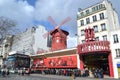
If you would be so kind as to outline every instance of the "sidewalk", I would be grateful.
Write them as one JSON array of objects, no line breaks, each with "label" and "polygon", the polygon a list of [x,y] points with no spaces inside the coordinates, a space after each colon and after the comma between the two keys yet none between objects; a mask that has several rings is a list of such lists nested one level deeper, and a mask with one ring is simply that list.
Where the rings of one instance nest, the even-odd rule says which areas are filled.
[{"label": "sidewalk", "polygon": [[[39,77],[40,76],[41,77],[54,78],[66,80],[73,80],[72,77],[68,76],[63,76],[59,75],[61,76],[57,75],[48,75],[36,74],[31,74],[31,76],[35,76]],[[98,78],[86,77],[76,77],[76,79],[74,80],[118,80],[120,79],[108,78]]]}]

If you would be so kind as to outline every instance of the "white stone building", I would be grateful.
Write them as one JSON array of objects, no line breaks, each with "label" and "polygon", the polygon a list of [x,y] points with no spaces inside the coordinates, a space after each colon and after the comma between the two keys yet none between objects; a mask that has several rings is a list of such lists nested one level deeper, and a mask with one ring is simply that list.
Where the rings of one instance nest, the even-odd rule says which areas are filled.
[{"label": "white stone building", "polygon": [[44,51],[42,52],[47,51],[50,49],[47,47],[47,35],[46,37],[42,36],[47,33],[47,31],[44,26],[38,25],[38,27],[36,29],[34,36],[34,43],[33,48],[35,53],[38,53],[36,52],[41,51],[41,53],[43,49]]},{"label": "white stone building", "polygon": [[114,62],[113,60],[114,70],[115,78],[119,78],[118,77],[120,78],[120,28],[119,30],[111,31],[110,36],[110,42],[111,44],[110,45],[113,58]]},{"label": "white stone building", "polygon": [[29,29],[25,29],[27,30],[23,32],[16,35],[14,35],[12,44],[11,49],[11,50],[10,54],[18,52],[18,53],[30,55],[34,54],[33,48],[34,40],[35,27],[33,27]]},{"label": "white stone building", "polygon": [[44,26],[40,26],[40,24],[37,28],[33,27],[32,27],[28,29],[25,29],[27,30],[23,32],[18,34],[13,37],[13,42],[12,43],[11,50],[10,54],[16,53],[17,52],[22,54],[31,55],[36,54],[38,49],[47,50],[48,50],[47,43],[47,38],[43,38],[43,34],[47,33],[47,31],[46,31]]},{"label": "white stone building", "polygon": [[[78,13],[77,14],[77,18],[78,34],[78,44],[80,44],[84,42],[85,40],[84,34],[84,30],[89,27],[94,28],[95,35],[95,39],[99,41],[100,40],[106,40],[110,41],[110,46],[112,54],[112,56],[114,67],[114,77],[117,78],[118,78],[118,74],[119,74],[119,78],[120,76],[120,68],[118,73],[118,70],[117,64],[118,64],[120,60],[120,56],[118,56],[116,59],[116,55],[119,55],[120,55],[120,35],[117,34],[119,34],[120,34],[120,27],[117,13],[113,7],[110,1],[106,0],[103,0],[103,1],[89,7],[84,9],[80,9]],[[115,36],[117,36],[115,35],[116,33],[118,38],[119,40],[117,44],[115,43],[113,43],[114,38],[112,37]],[[116,53],[117,51],[117,54]]]}]

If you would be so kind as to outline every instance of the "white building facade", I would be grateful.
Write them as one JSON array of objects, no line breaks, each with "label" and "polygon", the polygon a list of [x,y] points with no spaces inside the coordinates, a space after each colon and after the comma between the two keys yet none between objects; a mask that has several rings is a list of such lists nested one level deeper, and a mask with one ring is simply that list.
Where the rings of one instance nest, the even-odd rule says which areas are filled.
[{"label": "white building facade", "polygon": [[113,60],[114,70],[115,78],[120,78],[120,28],[119,30],[111,31],[110,36],[110,46],[113,58],[114,62]]},{"label": "white building facade", "polygon": [[45,52],[49,50],[48,46],[47,48],[47,35],[46,36],[46,37],[43,35],[47,34],[47,32],[47,31],[44,26],[38,25],[38,27],[36,29],[34,36],[34,43],[33,48],[35,53],[38,54],[39,54],[45,51]]},{"label": "white building facade", "polygon": [[44,34],[48,31],[46,31],[44,26],[39,26],[35,28],[35,27],[30,28],[25,31],[14,36],[11,48],[11,50],[10,54],[13,54],[18,52],[19,53],[29,55],[33,55],[37,53],[38,49],[47,50],[48,50],[47,43],[47,38],[43,38],[43,34]]},{"label": "white building facade", "polygon": [[10,55],[11,54],[16,53],[27,54],[25,55],[30,55],[34,54],[33,46],[34,42],[34,41],[35,27],[33,27],[29,29],[25,29],[27,30],[23,32],[16,35],[14,35],[12,44],[11,49]]},{"label": "white building facade", "polygon": [[[120,73],[118,70],[119,70],[117,66],[118,62],[119,63],[118,61],[120,61],[120,57],[116,59],[115,57],[116,53],[115,51],[116,49],[120,49],[120,43],[113,43],[114,38],[113,37],[114,33],[119,34],[120,34],[120,30],[119,32],[120,29],[118,17],[117,13],[113,7],[112,6],[111,2],[110,2],[107,0],[103,0],[103,1],[92,6],[85,9],[81,9],[77,14],[77,18],[78,34],[78,44],[80,44],[84,42],[85,41],[84,30],[89,27],[92,28],[94,28],[95,36],[95,40],[101,41],[99,40],[105,40],[110,41],[110,46],[112,54],[113,63],[115,68],[114,69],[114,77],[117,78],[118,78],[118,76]],[[119,39],[120,35],[117,35],[118,37],[119,40],[120,38]],[[114,44],[117,47],[113,47]],[[120,54],[120,50],[117,51],[119,51],[118,53]],[[113,31],[115,32],[112,32]]]}]

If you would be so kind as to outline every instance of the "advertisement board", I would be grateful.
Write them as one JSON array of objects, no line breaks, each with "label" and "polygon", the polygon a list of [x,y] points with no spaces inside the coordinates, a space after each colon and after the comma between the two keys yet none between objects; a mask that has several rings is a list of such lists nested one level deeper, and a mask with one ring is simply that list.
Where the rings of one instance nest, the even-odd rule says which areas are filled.
[{"label": "advertisement board", "polygon": [[34,60],[34,64],[37,68],[38,65],[38,67],[42,66],[40,67],[45,66],[48,68],[73,68],[77,67],[77,56],[75,55],[71,56],[65,56],[53,57],[49,57],[44,59],[40,58]]}]

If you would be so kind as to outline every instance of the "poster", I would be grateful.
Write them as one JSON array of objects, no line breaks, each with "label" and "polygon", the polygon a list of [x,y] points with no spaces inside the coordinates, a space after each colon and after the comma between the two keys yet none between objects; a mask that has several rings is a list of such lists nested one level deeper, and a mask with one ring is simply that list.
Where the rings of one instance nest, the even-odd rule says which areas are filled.
[{"label": "poster", "polygon": [[49,68],[68,68],[66,67],[72,68],[73,67],[77,67],[77,56],[75,55],[71,56],[64,56],[54,57],[50,57],[43,59],[42,58],[36,59],[34,61],[34,65],[36,66],[40,66],[38,67],[42,66],[41,67],[44,66],[48,67]]}]

